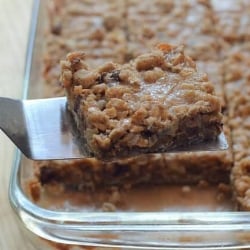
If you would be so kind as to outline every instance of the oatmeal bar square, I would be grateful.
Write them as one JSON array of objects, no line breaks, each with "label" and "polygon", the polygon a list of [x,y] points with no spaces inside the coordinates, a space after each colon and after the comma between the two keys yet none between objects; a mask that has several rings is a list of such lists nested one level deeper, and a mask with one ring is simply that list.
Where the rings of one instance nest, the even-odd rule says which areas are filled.
[{"label": "oatmeal bar square", "polygon": [[67,59],[61,62],[62,69],[61,76],[61,81],[66,90],[69,109],[72,113],[79,132],[90,153],[94,156],[101,159],[110,159],[118,157],[128,157],[139,154],[171,151],[178,147],[185,146],[207,140],[214,140],[222,130],[222,118],[220,100],[214,93],[214,87],[208,80],[207,75],[197,71],[195,63],[184,53],[183,46],[173,46],[166,44],[161,44],[154,50],[140,56],[126,64],[122,65],[111,63],[107,63],[95,69],[89,69],[85,61],[85,54],[81,52],[68,53]]}]

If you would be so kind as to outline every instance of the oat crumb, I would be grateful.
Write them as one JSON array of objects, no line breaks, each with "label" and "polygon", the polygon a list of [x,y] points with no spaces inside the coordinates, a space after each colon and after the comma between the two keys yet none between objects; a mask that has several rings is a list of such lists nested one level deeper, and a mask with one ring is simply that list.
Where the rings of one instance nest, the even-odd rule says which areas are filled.
[{"label": "oat crumb", "polygon": [[198,187],[203,188],[209,187],[207,186],[209,185],[208,182],[206,180],[200,180],[198,184]]},{"label": "oat crumb", "polygon": [[108,202],[104,202],[102,205],[102,211],[107,212],[111,212],[116,211],[116,206],[112,203]]},{"label": "oat crumb", "polygon": [[182,186],[182,192],[185,193],[190,193],[191,191],[191,187],[187,185],[183,185],[185,186]]}]

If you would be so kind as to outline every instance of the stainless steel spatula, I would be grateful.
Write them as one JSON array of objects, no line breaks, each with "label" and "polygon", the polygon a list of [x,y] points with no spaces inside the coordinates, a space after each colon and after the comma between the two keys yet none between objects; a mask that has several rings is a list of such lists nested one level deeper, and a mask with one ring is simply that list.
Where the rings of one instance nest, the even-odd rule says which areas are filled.
[{"label": "stainless steel spatula", "polygon": [[[70,121],[70,116],[66,108],[66,97],[46,99],[24,100],[23,101],[0,97],[0,127],[13,142],[22,152],[27,157],[34,160],[68,159],[83,158],[89,158],[93,156],[86,150],[79,146],[77,138],[72,131],[72,121]],[[222,132],[216,141],[206,142],[199,144],[180,148],[170,152],[179,152],[224,150],[228,148],[228,145],[224,134]]]}]

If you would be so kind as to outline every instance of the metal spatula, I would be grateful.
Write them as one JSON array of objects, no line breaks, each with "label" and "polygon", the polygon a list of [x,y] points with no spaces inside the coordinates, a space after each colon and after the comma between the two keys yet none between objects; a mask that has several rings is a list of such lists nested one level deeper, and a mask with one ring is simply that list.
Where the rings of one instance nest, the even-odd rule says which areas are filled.
[{"label": "metal spatula", "polygon": [[[86,158],[92,157],[89,152],[85,151],[81,148],[78,145],[77,137],[72,132],[72,124],[69,113],[66,108],[66,97],[46,99],[24,100],[23,101],[0,97],[0,127],[6,134],[22,152],[27,157],[34,160],[65,159]],[[216,141],[206,142],[198,145],[188,146],[187,148],[175,149],[174,152],[185,151],[203,151],[224,150],[228,148],[228,145],[225,137],[222,132]]]}]

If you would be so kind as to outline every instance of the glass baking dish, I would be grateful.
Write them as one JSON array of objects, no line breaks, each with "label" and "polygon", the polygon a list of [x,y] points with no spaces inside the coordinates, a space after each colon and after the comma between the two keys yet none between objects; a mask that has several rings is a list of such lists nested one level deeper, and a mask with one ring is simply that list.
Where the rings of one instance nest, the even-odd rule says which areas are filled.
[{"label": "glass baking dish", "polygon": [[[164,203],[161,208],[144,209],[140,208],[123,210],[115,212],[103,212],[70,202],[72,197],[61,195],[60,199],[64,201],[57,206],[51,206],[47,200],[42,204],[36,204],[31,201],[25,188],[25,181],[33,176],[32,161],[24,158],[18,150],[13,165],[9,189],[9,196],[12,207],[25,227],[43,239],[59,243],[82,246],[89,246],[98,248],[146,249],[250,249],[250,213],[232,211],[232,205],[224,204],[210,208],[207,202],[199,202],[199,194],[191,198],[196,205],[190,205],[190,199],[185,203],[180,205],[177,201],[168,207]],[[44,16],[46,1],[34,1],[33,15],[27,55],[26,71],[24,82],[24,98],[39,98],[44,90],[44,84],[39,84],[41,73],[41,52],[43,44],[43,28],[46,23]],[[178,196],[178,188],[172,190]],[[146,195],[148,201],[154,202],[150,197]],[[167,197],[171,198],[172,194]]]}]

